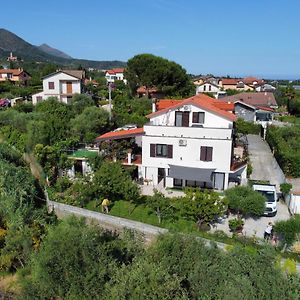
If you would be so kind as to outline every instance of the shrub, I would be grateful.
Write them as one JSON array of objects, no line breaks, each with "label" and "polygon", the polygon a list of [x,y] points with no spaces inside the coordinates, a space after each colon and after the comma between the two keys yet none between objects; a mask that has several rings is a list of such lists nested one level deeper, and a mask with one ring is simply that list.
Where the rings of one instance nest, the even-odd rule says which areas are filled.
[{"label": "shrub", "polygon": [[285,221],[279,221],[275,223],[274,230],[282,239],[283,242],[290,246],[291,245],[297,240],[297,236],[300,232],[300,218],[299,216],[295,216]]},{"label": "shrub", "polygon": [[240,218],[236,218],[229,220],[229,227],[232,232],[236,232],[242,229],[243,225],[244,225],[244,221]]},{"label": "shrub", "polygon": [[225,191],[225,194],[228,199],[228,207],[233,210],[244,215],[249,215],[260,216],[264,213],[265,207],[265,197],[259,193],[253,190],[249,187],[242,186],[238,186]]},{"label": "shrub", "polygon": [[237,133],[246,134],[260,134],[261,129],[261,125],[248,122],[240,118],[236,121],[235,125],[236,127],[236,131]]}]

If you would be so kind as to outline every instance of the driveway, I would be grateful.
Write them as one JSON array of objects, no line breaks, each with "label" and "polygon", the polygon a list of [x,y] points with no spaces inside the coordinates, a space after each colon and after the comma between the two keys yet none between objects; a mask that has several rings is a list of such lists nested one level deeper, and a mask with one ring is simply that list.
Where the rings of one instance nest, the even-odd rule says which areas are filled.
[{"label": "driveway", "polygon": [[285,177],[282,171],[273,155],[269,146],[260,136],[256,135],[247,135],[248,143],[248,150],[250,159],[253,169],[250,179],[259,180],[268,180],[272,184],[276,185],[277,192],[280,192],[280,184],[285,182]]},{"label": "driveway", "polygon": [[[280,184],[285,182],[285,177],[282,171],[274,157],[267,143],[258,135],[247,135],[248,143],[248,149],[250,160],[252,165],[253,171],[250,177],[251,179],[260,180],[268,180],[271,184],[275,184],[277,192],[280,192]],[[281,202],[277,202],[277,215],[274,217],[262,217],[258,219],[249,218],[245,220],[243,234],[249,237],[254,236],[261,238],[263,238],[264,231],[269,221],[273,223],[280,220],[286,220],[291,216],[285,203]],[[222,230],[228,234],[230,234],[228,223],[228,219],[236,217],[231,215],[229,218],[220,219],[212,231],[218,230]]]}]

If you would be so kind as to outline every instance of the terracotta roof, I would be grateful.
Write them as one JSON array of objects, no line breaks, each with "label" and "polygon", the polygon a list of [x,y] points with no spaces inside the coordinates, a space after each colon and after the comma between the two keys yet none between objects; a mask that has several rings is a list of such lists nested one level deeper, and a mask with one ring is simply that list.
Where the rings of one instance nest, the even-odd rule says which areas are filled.
[{"label": "terracotta roof", "polygon": [[258,79],[255,77],[245,77],[242,81],[247,84],[253,84],[253,82],[257,82],[257,84],[261,84],[265,82],[264,81],[260,79]]},{"label": "terracotta roof", "polygon": [[20,75],[23,71],[26,72],[23,69],[0,69],[0,74],[14,74],[12,75],[17,76]]},{"label": "terracotta roof", "polygon": [[276,101],[273,93],[269,92],[249,92],[245,93],[241,93],[231,96],[220,98],[219,101],[226,102],[233,102],[240,101],[252,106],[256,107],[261,106],[259,107],[264,107],[277,106],[277,102]]},{"label": "terracotta roof", "polygon": [[110,74],[123,73],[124,73],[124,70],[126,69],[122,68],[115,68],[113,69],[112,69],[105,71]]},{"label": "terracotta roof", "polygon": [[[146,88],[145,86],[141,86],[137,89],[137,93],[146,93]],[[158,91],[156,87],[152,87],[148,88],[148,93],[154,93]]]},{"label": "terracotta roof", "polygon": [[234,111],[234,103],[231,102],[227,103],[218,101],[214,101],[213,105],[218,108],[222,110],[229,111]]},{"label": "terracotta roof", "polygon": [[163,109],[168,108],[183,101],[184,100],[168,99],[163,99],[159,100],[156,104],[156,110],[158,111]]},{"label": "terracotta roof", "polygon": [[97,141],[107,140],[111,140],[127,138],[133,137],[135,136],[144,134],[144,129],[142,128],[136,128],[134,129],[118,131],[114,132],[115,131],[108,132],[96,138]]},{"label": "terracotta roof", "polygon": [[152,114],[147,115],[148,119],[167,112],[171,109],[175,109],[181,106],[189,104],[194,105],[203,109],[211,112],[223,117],[232,121],[236,121],[236,116],[233,114],[227,111],[223,110],[219,108],[214,105],[215,99],[208,96],[204,94],[200,94],[186,99],[174,105],[156,112],[150,113]]},{"label": "terracotta roof", "polygon": [[222,85],[234,85],[241,81],[241,79],[231,79],[225,78],[223,79],[222,80]]}]

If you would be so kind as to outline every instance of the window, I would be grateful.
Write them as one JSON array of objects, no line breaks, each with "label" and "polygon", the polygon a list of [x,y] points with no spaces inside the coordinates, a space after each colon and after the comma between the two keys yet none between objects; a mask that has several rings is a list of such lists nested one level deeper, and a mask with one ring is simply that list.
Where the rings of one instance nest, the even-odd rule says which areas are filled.
[{"label": "window", "polygon": [[54,82],[48,82],[48,88],[50,89],[54,89],[55,87],[54,86]]},{"label": "window", "polygon": [[211,91],[211,85],[209,85],[209,91]]},{"label": "window", "polygon": [[177,179],[175,177],[173,183],[174,187],[182,187],[182,179]]},{"label": "window", "polygon": [[175,113],[175,126],[180,127],[189,127],[189,112],[182,112],[178,111],[176,112]]},{"label": "window", "polygon": [[201,146],[200,153],[200,160],[203,161],[212,161],[213,149],[213,147],[211,147]]},{"label": "window", "polygon": [[150,144],[150,157],[158,157],[173,158],[173,145],[161,144]]},{"label": "window", "polygon": [[43,101],[42,100],[42,96],[37,96],[36,98],[37,102]]},{"label": "window", "polygon": [[193,118],[192,122],[195,123],[197,123],[204,124],[205,114],[204,112],[193,112]]},{"label": "window", "polygon": [[203,90],[205,93],[206,89],[206,85],[203,86]]}]

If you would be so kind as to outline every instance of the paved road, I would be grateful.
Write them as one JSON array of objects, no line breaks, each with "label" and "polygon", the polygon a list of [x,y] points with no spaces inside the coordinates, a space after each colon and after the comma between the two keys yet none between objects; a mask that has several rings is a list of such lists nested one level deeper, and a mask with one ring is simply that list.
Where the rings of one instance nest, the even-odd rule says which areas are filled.
[{"label": "paved road", "polygon": [[248,147],[250,159],[253,169],[253,171],[250,177],[251,179],[260,180],[269,180],[271,184],[276,184],[276,188],[279,193],[280,191],[280,184],[285,182],[285,177],[282,171],[272,153],[267,143],[263,140],[262,140],[260,136],[256,135],[247,135],[248,143]]}]

